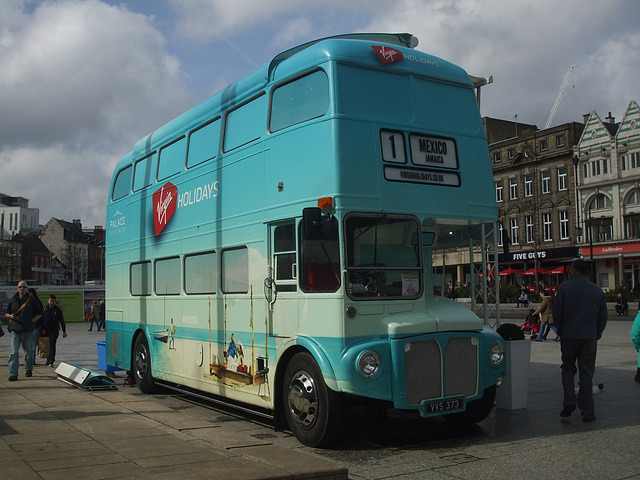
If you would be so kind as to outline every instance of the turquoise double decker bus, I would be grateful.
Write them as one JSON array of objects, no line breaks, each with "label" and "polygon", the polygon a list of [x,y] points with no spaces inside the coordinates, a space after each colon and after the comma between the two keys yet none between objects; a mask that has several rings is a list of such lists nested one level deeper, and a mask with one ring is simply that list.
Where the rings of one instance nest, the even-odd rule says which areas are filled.
[{"label": "turquoise double decker bus", "polygon": [[452,421],[473,423],[485,419],[494,404],[496,389],[505,374],[503,340],[470,309],[434,293],[434,251],[469,229],[498,220],[488,149],[472,82],[463,69],[415,49],[418,40],[408,34],[353,34],[317,40],[283,52],[263,67],[138,141],[116,166],[108,198],[106,254],[106,362],[128,371],[143,392],[151,392],[156,384],[205,394],[268,412],[278,428],[288,428],[305,445],[323,446],[340,434],[344,412],[351,400],[378,402],[390,408],[418,411],[422,416],[444,415]]}]

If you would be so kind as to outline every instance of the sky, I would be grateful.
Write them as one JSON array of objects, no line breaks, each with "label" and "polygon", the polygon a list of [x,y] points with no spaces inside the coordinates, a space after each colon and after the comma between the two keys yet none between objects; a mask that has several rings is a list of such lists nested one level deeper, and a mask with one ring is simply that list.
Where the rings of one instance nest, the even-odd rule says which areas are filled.
[{"label": "sky", "polygon": [[30,207],[40,209],[40,223],[45,224],[52,217],[66,220],[81,219],[84,227],[104,226],[109,184],[117,161],[132,148],[136,141],[293,46],[321,37],[354,32],[408,32],[420,39],[417,49],[461,65],[470,75],[493,77],[493,83],[482,89],[481,115],[545,126],[567,71],[575,65],[551,125],[583,120],[583,115],[595,110],[602,119],[610,113],[620,122],[631,99],[640,102],[640,1],[634,0],[303,0],[0,0],[0,193],[28,198]]}]

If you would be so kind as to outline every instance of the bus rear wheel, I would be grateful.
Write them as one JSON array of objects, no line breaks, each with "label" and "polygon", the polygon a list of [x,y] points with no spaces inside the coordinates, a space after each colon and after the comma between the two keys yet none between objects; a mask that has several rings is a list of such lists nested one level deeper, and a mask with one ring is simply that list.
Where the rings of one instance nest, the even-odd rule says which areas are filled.
[{"label": "bus rear wheel", "polygon": [[149,348],[147,340],[144,334],[141,334],[137,336],[134,346],[134,350],[132,370],[139,389],[144,393],[153,393],[154,389],[154,380],[152,375],[151,360]]},{"label": "bus rear wheel", "polygon": [[308,446],[319,447],[326,446],[335,440],[342,430],[343,409],[341,396],[327,387],[317,362],[310,354],[303,352],[295,355],[288,364],[285,373],[285,380],[283,384],[283,395],[285,416],[291,431],[300,442]]}]

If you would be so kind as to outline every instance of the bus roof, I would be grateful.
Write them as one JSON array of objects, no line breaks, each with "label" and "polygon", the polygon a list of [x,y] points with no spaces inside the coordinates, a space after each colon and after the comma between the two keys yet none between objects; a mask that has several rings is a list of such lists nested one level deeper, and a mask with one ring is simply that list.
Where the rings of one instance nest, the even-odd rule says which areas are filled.
[{"label": "bus roof", "polygon": [[[260,67],[248,75],[218,92],[206,100],[137,141],[132,151],[120,159],[117,170],[131,162],[150,154],[161,145],[175,138],[178,132],[183,132],[219,115],[229,108],[242,102],[264,89],[269,83],[284,79],[323,61],[357,61],[361,64],[379,68],[381,64],[372,48],[371,43],[389,45],[397,48],[403,55],[403,61],[383,66],[394,71],[410,71],[415,74],[455,83],[471,88],[475,86],[472,78],[460,67],[447,61],[420,51],[413,50],[418,43],[418,39],[409,33],[357,33],[321,38],[290,49],[275,56],[271,62]],[[363,58],[363,43],[372,55]]]},{"label": "bus roof", "polygon": [[395,34],[381,33],[354,33],[320,38],[292,48],[281,53],[275,56],[269,64],[268,75],[270,79],[273,71],[281,62],[302,51],[320,42],[331,39],[363,40],[389,44],[403,47],[414,48],[418,45],[418,39],[409,33],[399,33]]}]

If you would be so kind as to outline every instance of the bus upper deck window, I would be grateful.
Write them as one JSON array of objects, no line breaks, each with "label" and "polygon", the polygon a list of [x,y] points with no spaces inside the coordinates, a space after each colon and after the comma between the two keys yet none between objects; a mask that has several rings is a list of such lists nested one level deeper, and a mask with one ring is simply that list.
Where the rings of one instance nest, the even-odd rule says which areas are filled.
[{"label": "bus upper deck window", "polygon": [[112,201],[115,201],[129,194],[131,190],[132,173],[132,169],[131,164],[119,172],[114,183],[112,194]]},{"label": "bus upper deck window", "polygon": [[317,71],[279,87],[274,90],[271,102],[270,131],[274,132],[305,121],[325,115],[329,106],[329,87],[327,75],[324,71]]}]

